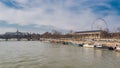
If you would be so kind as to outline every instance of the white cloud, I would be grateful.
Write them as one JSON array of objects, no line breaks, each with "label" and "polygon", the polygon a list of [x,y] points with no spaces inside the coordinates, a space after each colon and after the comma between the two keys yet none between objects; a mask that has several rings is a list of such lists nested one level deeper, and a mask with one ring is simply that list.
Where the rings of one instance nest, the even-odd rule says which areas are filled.
[{"label": "white cloud", "polygon": [[28,2],[28,0],[13,0],[19,3],[24,4]]},{"label": "white cloud", "polygon": [[14,28],[10,28],[0,27],[0,34],[4,34],[6,32],[15,32],[17,30]]},{"label": "white cloud", "polygon": [[114,15],[116,14],[112,15],[109,15],[105,17],[106,22],[108,23],[108,28],[109,26],[110,31],[115,32],[116,32],[118,27],[120,27],[120,16],[118,15]]},{"label": "white cloud", "polygon": [[[0,20],[4,20],[8,22],[8,23],[15,24],[13,23],[21,25],[34,24],[43,25],[47,25],[56,26],[54,27],[65,29],[63,28],[68,29],[75,29],[79,27],[80,26],[76,27],[76,25],[80,24],[79,25],[86,23],[86,20],[88,23],[87,19],[89,19],[89,20],[94,17],[91,16],[94,16],[91,12],[87,11],[87,13],[83,11],[81,14],[75,15],[73,15],[75,14],[68,11],[63,8],[62,8],[58,6],[57,8],[57,4],[54,8],[54,6],[49,6],[45,7],[47,6],[36,8],[32,8],[24,10],[13,9],[6,7],[2,4],[0,4],[1,8],[0,9]],[[44,10],[48,9],[50,9],[48,8],[53,9],[53,13],[51,14],[48,13]],[[90,19],[88,18],[89,16],[90,18]]]},{"label": "white cloud", "polygon": [[[43,0],[36,0],[32,1],[32,0],[31,1],[27,0],[13,0],[16,1],[23,7],[25,8],[23,9],[15,9],[7,7],[1,3],[0,4],[0,20],[2,20],[6,21],[11,24],[17,24],[22,25],[35,24],[39,26],[40,25],[48,25],[53,26],[59,29],[74,30],[78,31],[79,30],[89,30],[91,29],[91,25],[95,19],[99,17],[99,16],[96,15],[98,14],[93,13],[91,8],[87,7],[86,9],[79,10],[80,13],[71,12],[70,10],[65,9],[65,7],[71,7],[69,6],[80,5],[73,2],[75,0],[66,0],[65,4],[64,5],[64,6],[62,6],[63,4],[62,3],[58,4],[56,4],[44,3]],[[115,18],[116,18],[116,16],[114,17],[106,17],[107,20],[112,20],[112,22],[115,22],[111,19]],[[81,4],[86,1],[89,1],[87,0],[83,0],[79,3]],[[48,9],[53,10],[50,13],[47,11]],[[82,4],[80,8],[84,8],[84,4],[83,6]],[[101,3],[102,5],[106,5],[106,4]],[[56,0],[57,3],[58,0]],[[108,5],[106,6],[108,6],[111,7]]]}]

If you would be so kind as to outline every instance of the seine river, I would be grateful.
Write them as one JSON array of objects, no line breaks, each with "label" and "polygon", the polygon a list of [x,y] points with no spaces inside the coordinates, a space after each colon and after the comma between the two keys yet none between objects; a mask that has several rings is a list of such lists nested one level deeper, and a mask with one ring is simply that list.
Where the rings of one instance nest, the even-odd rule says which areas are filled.
[{"label": "seine river", "polygon": [[0,41],[0,68],[120,68],[120,52],[111,51],[103,49],[86,48],[74,46],[69,45],[53,44],[48,42],[32,41]]}]

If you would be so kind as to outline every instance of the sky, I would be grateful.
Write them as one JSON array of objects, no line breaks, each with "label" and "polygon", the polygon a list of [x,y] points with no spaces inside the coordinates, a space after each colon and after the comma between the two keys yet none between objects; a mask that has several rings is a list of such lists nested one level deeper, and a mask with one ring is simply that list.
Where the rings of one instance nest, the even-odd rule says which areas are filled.
[{"label": "sky", "polygon": [[[47,31],[49,32],[53,30],[57,30],[61,32],[76,31],[81,31],[90,30],[94,29],[95,30],[100,26],[104,28],[108,28],[112,31],[116,31],[117,28],[120,27],[120,0],[0,0],[0,33],[10,32],[14,32],[18,29],[23,32],[28,32],[43,33]],[[105,22],[99,19],[101,18],[105,20]],[[108,23],[106,27],[104,23]],[[95,26],[97,27],[92,28],[90,27]],[[93,24],[94,23],[96,24]]]}]

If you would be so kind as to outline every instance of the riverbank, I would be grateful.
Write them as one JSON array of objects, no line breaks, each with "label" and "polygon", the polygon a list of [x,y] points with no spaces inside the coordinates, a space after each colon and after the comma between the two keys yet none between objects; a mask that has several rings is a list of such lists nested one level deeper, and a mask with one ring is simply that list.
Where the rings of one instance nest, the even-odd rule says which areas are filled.
[{"label": "riverbank", "polygon": [[83,40],[71,39],[69,38],[65,39],[61,38],[63,39],[44,39],[44,41],[47,41],[53,43],[58,43],[66,45],[72,45],[83,46],[87,44],[87,47],[91,47],[91,46],[88,45],[94,45],[92,47],[107,48],[105,49],[114,50],[118,49],[116,48],[117,46],[120,52],[120,40],[118,39],[83,39],[85,40],[81,39]]},{"label": "riverbank", "polygon": [[47,39],[45,38],[40,40],[45,41],[47,41],[55,43],[59,43],[68,42],[77,43],[75,44],[80,44],[84,43],[85,44],[90,44],[88,43],[93,44],[98,44],[96,43],[102,44],[106,46],[114,46],[114,44],[118,44],[116,45],[120,46],[120,39],[93,39],[95,40],[91,39],[86,39],[82,40],[72,39],[66,38],[68,39]]}]

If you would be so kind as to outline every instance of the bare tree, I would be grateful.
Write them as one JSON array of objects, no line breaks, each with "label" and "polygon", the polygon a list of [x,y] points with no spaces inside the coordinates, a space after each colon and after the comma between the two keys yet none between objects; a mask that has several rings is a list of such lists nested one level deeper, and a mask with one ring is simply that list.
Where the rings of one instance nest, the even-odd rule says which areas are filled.
[{"label": "bare tree", "polygon": [[61,35],[62,33],[56,30],[52,30],[52,34],[55,35]]},{"label": "bare tree", "polygon": [[120,32],[120,27],[117,27],[117,31]]},{"label": "bare tree", "polygon": [[73,30],[71,30],[67,33],[69,34],[73,34]]},{"label": "bare tree", "polygon": [[109,29],[107,28],[103,29],[107,32],[109,32]]},{"label": "bare tree", "polygon": [[52,34],[48,32],[46,32],[42,34],[41,37],[44,38],[50,38]]}]

